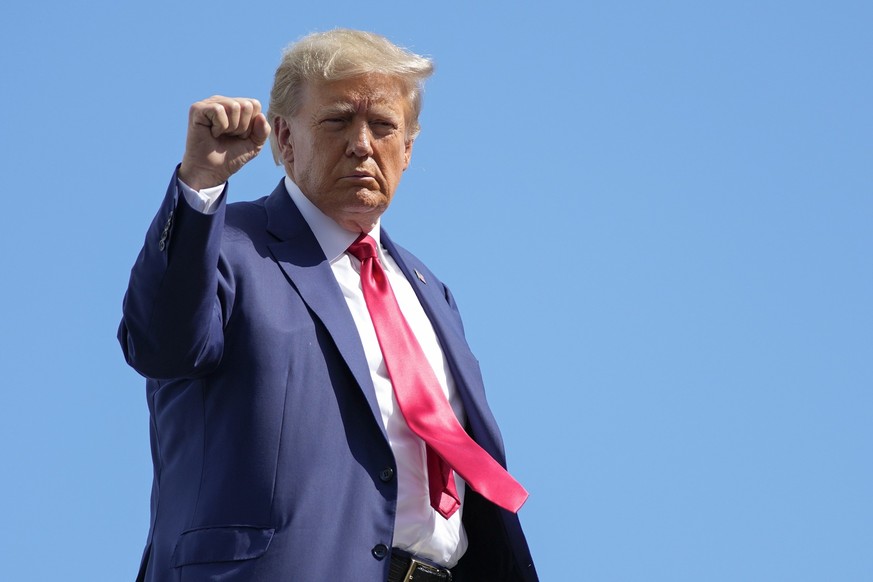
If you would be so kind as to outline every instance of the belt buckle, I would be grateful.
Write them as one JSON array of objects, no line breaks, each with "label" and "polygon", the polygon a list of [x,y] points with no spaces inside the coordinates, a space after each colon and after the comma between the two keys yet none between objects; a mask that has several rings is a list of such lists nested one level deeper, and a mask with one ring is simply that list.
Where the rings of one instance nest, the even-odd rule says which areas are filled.
[{"label": "belt buckle", "polygon": [[[402,582],[415,582],[413,576],[419,568],[426,573],[436,576],[440,576],[443,574],[427,563],[417,560],[414,556],[410,556],[410,564],[406,574],[402,580]],[[444,580],[451,582],[452,578],[451,573],[448,571],[448,577]]]}]

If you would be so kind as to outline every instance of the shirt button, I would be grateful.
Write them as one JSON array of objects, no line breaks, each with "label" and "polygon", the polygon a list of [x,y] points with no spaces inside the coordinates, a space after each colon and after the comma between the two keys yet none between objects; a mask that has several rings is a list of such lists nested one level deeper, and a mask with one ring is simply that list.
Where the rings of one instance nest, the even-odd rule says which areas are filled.
[{"label": "shirt button", "polygon": [[382,470],[379,475],[381,481],[386,482],[386,483],[392,480],[394,475],[394,470],[389,467]]},{"label": "shirt button", "polygon": [[387,556],[388,552],[388,547],[383,544],[377,544],[372,550],[372,554],[376,559],[381,560]]}]

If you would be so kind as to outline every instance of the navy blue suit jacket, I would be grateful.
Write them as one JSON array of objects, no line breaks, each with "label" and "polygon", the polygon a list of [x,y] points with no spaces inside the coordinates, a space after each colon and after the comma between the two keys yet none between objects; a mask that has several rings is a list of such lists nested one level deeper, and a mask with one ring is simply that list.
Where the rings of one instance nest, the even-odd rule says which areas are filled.
[{"label": "navy blue suit jacket", "polygon": [[[396,465],[384,430],[363,348],[352,318],[320,246],[281,183],[271,195],[255,201],[224,205],[225,193],[216,214],[204,215],[190,208],[178,190],[175,174],[132,272],[118,337],[128,363],[146,377],[154,473],[149,536],[138,579],[149,581],[377,581],[386,579],[397,499]],[[420,262],[382,232],[382,242],[411,283],[440,340],[466,410],[469,433],[499,462],[506,463],[501,438],[486,400],[478,364],[465,342],[461,319],[449,290]],[[536,574],[517,516],[498,508],[468,488],[464,519],[471,547],[457,568],[460,582],[499,580],[534,581]]]}]

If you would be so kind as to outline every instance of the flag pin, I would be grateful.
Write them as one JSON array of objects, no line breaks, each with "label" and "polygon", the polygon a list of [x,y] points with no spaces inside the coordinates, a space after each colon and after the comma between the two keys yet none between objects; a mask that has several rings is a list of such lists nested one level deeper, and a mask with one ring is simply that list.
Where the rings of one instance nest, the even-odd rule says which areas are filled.
[{"label": "flag pin", "polygon": [[414,271],[418,278],[422,283],[427,284],[427,282],[422,274],[416,269],[414,269]]}]

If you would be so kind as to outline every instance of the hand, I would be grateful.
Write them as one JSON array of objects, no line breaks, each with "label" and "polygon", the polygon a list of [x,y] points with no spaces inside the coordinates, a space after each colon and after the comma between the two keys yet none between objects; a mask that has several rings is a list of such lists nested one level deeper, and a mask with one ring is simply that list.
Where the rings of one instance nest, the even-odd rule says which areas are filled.
[{"label": "hand", "polygon": [[225,182],[258,154],[264,145],[270,133],[270,126],[261,110],[261,103],[255,99],[214,96],[193,104],[190,109],[186,146],[178,176],[186,184],[196,190],[219,185]]}]

